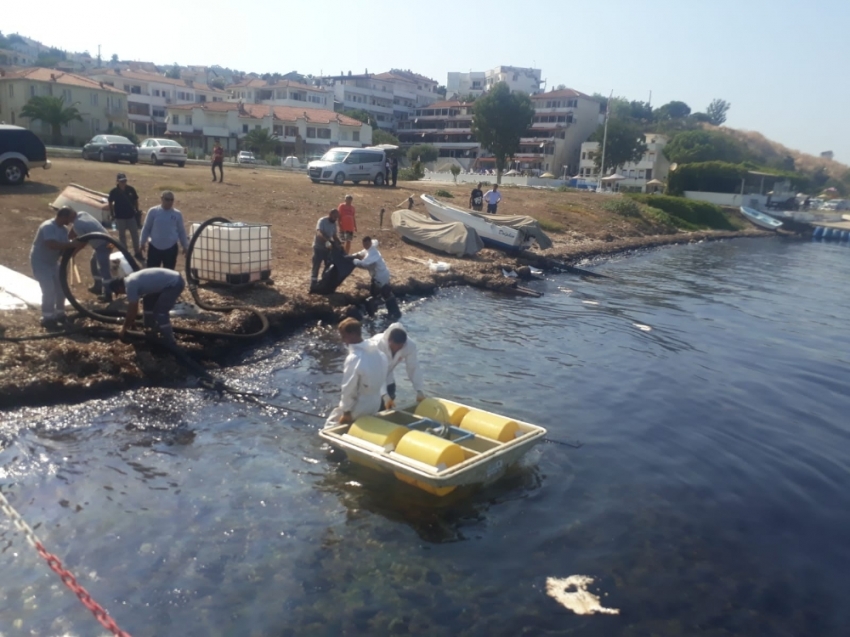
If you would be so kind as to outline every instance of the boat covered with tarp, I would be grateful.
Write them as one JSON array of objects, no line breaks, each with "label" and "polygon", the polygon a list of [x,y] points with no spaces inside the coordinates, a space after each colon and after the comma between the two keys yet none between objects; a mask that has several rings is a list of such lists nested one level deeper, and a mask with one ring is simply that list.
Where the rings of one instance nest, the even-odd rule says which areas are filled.
[{"label": "boat covered with tarp", "polygon": [[425,246],[434,250],[456,256],[469,256],[474,255],[484,247],[484,243],[475,230],[460,222],[442,222],[411,211],[402,209],[392,212],[391,221],[393,229],[405,239],[413,243]]}]

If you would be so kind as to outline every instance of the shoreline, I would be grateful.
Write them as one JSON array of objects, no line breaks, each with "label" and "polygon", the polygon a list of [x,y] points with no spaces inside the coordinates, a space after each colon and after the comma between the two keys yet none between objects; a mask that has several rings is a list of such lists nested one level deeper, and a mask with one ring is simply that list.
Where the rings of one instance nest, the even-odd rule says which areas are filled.
[{"label": "shoreline", "polygon": [[[19,407],[77,403],[144,386],[165,386],[185,381],[190,374],[171,354],[159,352],[143,343],[123,344],[117,340],[117,329],[84,319],[77,322],[84,331],[45,340],[3,343],[4,354],[0,354],[0,410],[13,410]],[[587,260],[667,246],[742,238],[777,236],[773,233],[756,230],[739,231],[700,231],[670,235],[653,235],[615,240],[574,243],[559,242],[544,255],[526,252],[516,256],[488,250],[474,260],[453,258],[418,249],[419,261],[426,262],[429,257],[450,262],[452,269],[446,273],[418,272],[424,267],[403,268],[392,287],[397,296],[418,295],[430,296],[442,288],[465,286],[516,296],[522,294],[516,287],[524,278],[504,278],[502,266],[517,269],[529,264],[549,272],[557,272],[562,265],[567,269]],[[212,372],[228,367],[238,355],[274,340],[286,339],[310,324],[339,322],[353,306],[361,305],[368,295],[365,282],[358,281],[353,289],[324,296],[297,293],[284,298],[275,289],[259,286],[234,294],[231,299],[264,310],[269,320],[269,334],[256,341],[236,342],[180,340],[185,352]],[[44,368],[29,376],[11,373],[39,358]],[[229,329],[236,330],[244,327],[246,318],[237,311],[226,316]],[[19,311],[20,318],[37,324],[37,311]],[[221,296],[201,287],[202,296],[221,301]],[[30,329],[23,335],[16,328],[11,336],[28,336],[44,333]],[[98,328],[99,336],[93,337],[85,332],[90,328]],[[115,333],[110,339],[108,329]]]}]

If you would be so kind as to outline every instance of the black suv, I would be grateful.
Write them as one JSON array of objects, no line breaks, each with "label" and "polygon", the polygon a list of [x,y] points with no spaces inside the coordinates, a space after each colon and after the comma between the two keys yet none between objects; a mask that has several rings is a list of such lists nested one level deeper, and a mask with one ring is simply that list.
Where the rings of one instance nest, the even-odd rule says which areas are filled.
[{"label": "black suv", "polygon": [[0,184],[21,185],[32,167],[50,168],[51,164],[47,159],[45,145],[32,131],[18,126],[8,125],[0,125]]}]

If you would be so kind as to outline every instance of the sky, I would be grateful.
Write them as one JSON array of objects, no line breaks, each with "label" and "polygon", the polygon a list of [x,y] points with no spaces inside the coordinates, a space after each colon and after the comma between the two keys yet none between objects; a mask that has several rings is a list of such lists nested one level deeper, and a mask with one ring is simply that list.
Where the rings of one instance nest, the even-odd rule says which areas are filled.
[{"label": "sky", "polygon": [[71,8],[65,0],[43,0],[0,15],[2,34],[18,33],[68,51],[101,51],[102,57],[184,64],[219,65],[243,71],[319,74],[410,69],[445,84],[447,71],[482,71],[501,65],[541,68],[548,89],[562,84],[588,94],[596,92],[652,102],[653,107],[678,99],[700,112],[716,97],[730,102],[727,126],[759,132],[791,148],[814,154],[831,149],[839,161],[850,164],[850,0],[609,0],[594,2],[566,0],[544,3],[491,0],[487,2],[336,0],[257,0],[155,3],[142,12],[105,0],[87,0]]}]

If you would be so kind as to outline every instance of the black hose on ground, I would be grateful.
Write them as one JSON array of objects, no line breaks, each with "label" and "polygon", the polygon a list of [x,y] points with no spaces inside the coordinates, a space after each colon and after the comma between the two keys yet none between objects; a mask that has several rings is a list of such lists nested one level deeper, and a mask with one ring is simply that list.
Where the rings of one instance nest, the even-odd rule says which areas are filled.
[{"label": "black hose on ground", "polygon": [[[239,340],[247,340],[261,337],[268,331],[269,325],[268,320],[263,312],[250,307],[226,306],[214,306],[201,302],[197,293],[197,279],[193,279],[190,283],[190,291],[196,303],[204,310],[227,312],[237,309],[245,309],[251,311],[260,321],[261,326],[258,331],[246,334],[238,334],[229,332],[211,331],[177,326],[173,327],[173,332],[203,337],[212,337]],[[81,315],[98,321],[115,324],[123,324],[124,317],[104,314],[90,309],[80,303],[74,295],[68,280],[68,266],[74,251],[69,250],[63,253],[60,263],[60,281],[66,297],[72,305]],[[89,233],[76,238],[83,243],[87,243],[92,240],[104,240],[117,248],[123,255],[134,271],[141,270],[140,266],[126,248],[116,239],[107,234],[101,233]],[[198,235],[212,220],[204,223],[193,236],[187,251],[187,279],[190,278],[191,253]],[[144,333],[132,330],[131,335],[137,337],[143,337]],[[221,221],[220,217],[214,220]]]}]

